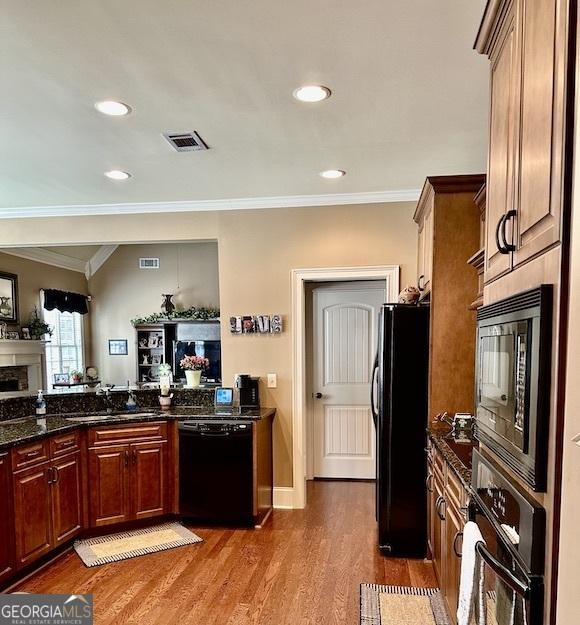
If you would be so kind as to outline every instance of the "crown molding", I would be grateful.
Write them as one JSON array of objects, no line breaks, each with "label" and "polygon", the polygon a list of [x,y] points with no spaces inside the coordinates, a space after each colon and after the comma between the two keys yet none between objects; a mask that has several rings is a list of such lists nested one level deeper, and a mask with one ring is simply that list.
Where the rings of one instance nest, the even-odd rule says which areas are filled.
[{"label": "crown molding", "polygon": [[118,245],[102,245],[86,263],[85,268],[85,275],[88,281],[92,277],[115,251],[118,247]]},{"label": "crown molding", "polygon": [[0,248],[0,252],[34,261],[85,274],[86,266],[85,261],[54,252],[41,248]]},{"label": "crown molding", "polygon": [[398,190],[370,192],[281,196],[209,200],[110,204],[74,205],[0,208],[0,219],[16,219],[42,217],[77,216],[86,216],[120,214],[166,213],[183,212],[216,211],[324,206],[375,203],[416,202],[420,195],[421,189],[404,189]]}]

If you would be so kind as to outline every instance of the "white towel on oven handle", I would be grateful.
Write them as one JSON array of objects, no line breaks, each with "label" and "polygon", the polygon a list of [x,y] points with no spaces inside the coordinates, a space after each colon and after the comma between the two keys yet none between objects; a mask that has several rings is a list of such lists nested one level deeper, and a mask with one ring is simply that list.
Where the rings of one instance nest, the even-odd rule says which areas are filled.
[{"label": "white towel on oven handle", "polygon": [[[485,587],[484,578],[484,563],[477,553],[476,546],[478,542],[485,542],[477,524],[469,520],[463,528],[462,552],[460,582],[457,615],[457,625],[474,625],[476,612],[478,617],[478,625],[485,625],[486,619]],[[479,609],[475,610],[476,601]]]}]

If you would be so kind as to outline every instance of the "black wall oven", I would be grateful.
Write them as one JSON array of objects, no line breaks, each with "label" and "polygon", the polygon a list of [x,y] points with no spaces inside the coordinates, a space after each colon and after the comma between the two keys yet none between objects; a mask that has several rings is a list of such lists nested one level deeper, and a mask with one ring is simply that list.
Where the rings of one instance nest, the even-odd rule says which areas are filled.
[{"label": "black wall oven", "polygon": [[551,326],[552,322],[552,286],[543,285],[538,288],[483,307],[478,312],[476,398],[476,437],[491,449],[521,477],[536,490],[544,490],[546,483],[546,464],[550,387]]},{"label": "black wall oven", "polygon": [[543,625],[544,599],[544,585],[543,581],[545,538],[545,512],[543,508],[519,492],[497,468],[475,449],[473,453],[472,496],[468,517],[478,525],[486,544],[477,544],[476,549],[484,564],[484,578],[483,591],[476,605],[478,623],[484,622],[495,625]]}]

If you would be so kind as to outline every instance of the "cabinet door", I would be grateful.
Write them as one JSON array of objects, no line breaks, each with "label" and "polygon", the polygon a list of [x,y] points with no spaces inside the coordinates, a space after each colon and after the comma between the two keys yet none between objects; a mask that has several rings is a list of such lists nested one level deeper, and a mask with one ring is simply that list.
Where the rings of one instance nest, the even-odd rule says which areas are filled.
[{"label": "cabinet door", "polygon": [[443,589],[449,611],[453,618],[453,622],[455,622],[455,616],[457,612],[460,577],[461,562],[459,554],[461,553],[461,537],[462,525],[459,514],[452,505],[448,505],[446,512],[444,525],[445,555],[445,573]]},{"label": "cabinet door", "polygon": [[425,218],[425,235],[424,258],[424,275],[425,273],[424,286],[425,292],[431,292],[431,287],[433,260],[434,236],[434,213],[432,205],[427,212]]},{"label": "cabinet door", "polygon": [[[507,211],[515,208],[515,172],[517,148],[518,100],[519,96],[518,43],[514,3],[505,17],[498,42],[491,56],[490,99],[490,122],[487,189],[486,240],[485,277],[486,282],[499,276],[511,269],[511,255],[501,253],[497,243],[497,238],[501,223]],[[506,226],[507,243],[511,243],[510,224]]]},{"label": "cabinet door", "polygon": [[53,545],[56,546],[72,538],[79,533],[82,528],[82,502],[80,453],[76,452],[55,461],[51,464],[52,478],[51,492],[52,504],[52,513]]},{"label": "cabinet door", "polygon": [[442,543],[444,526],[444,520],[440,517],[444,516],[443,489],[438,480],[434,478],[433,483],[433,491],[434,502],[432,518],[433,535],[432,554],[434,568],[441,587],[443,584],[443,576],[444,574],[442,557],[443,553]]},{"label": "cabinet door", "polygon": [[418,226],[418,246],[417,269],[417,284],[418,288],[423,289],[425,274],[425,234],[426,236],[425,222],[423,219]]},{"label": "cabinet door", "polygon": [[132,502],[132,516],[137,519],[163,515],[167,510],[167,477],[166,454],[166,443],[137,443],[131,445],[131,461],[132,465],[131,480]]},{"label": "cabinet door", "polygon": [[130,519],[129,472],[130,445],[118,445],[89,450],[89,491],[90,523],[91,527],[95,527],[123,522]]},{"label": "cabinet door", "polygon": [[530,1],[526,0],[522,2],[521,19],[521,97],[519,192],[516,250],[514,254],[514,264],[520,263],[542,251],[560,239],[560,227],[565,118],[565,93],[567,41],[566,32],[558,32],[558,19],[568,3],[555,0]]},{"label": "cabinet door", "polygon": [[16,534],[16,561],[18,567],[22,567],[32,562],[49,551],[52,547],[51,526],[51,488],[49,482],[50,476],[49,463],[44,463],[40,465],[14,473],[13,480],[14,504],[14,514]]},{"label": "cabinet door", "polygon": [[9,577],[14,571],[14,528],[12,506],[12,497],[11,474],[10,458],[8,454],[0,454],[0,500],[2,504],[0,508],[0,583]]},{"label": "cabinet door", "polygon": [[427,498],[427,539],[429,552],[433,559],[433,546],[434,542],[433,539],[434,525],[435,503],[434,475],[431,461],[429,459],[428,464],[428,473],[426,482]]}]

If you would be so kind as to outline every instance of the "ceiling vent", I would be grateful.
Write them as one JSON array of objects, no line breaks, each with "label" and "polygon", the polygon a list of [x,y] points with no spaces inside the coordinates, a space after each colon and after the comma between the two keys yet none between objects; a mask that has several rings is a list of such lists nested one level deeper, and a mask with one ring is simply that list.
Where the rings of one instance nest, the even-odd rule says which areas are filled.
[{"label": "ceiling vent", "polygon": [[160,269],[160,258],[139,258],[139,269]]},{"label": "ceiling vent", "polygon": [[209,149],[205,142],[201,138],[197,132],[193,131],[194,132],[172,133],[164,133],[163,135],[176,151],[181,152],[206,150]]}]

